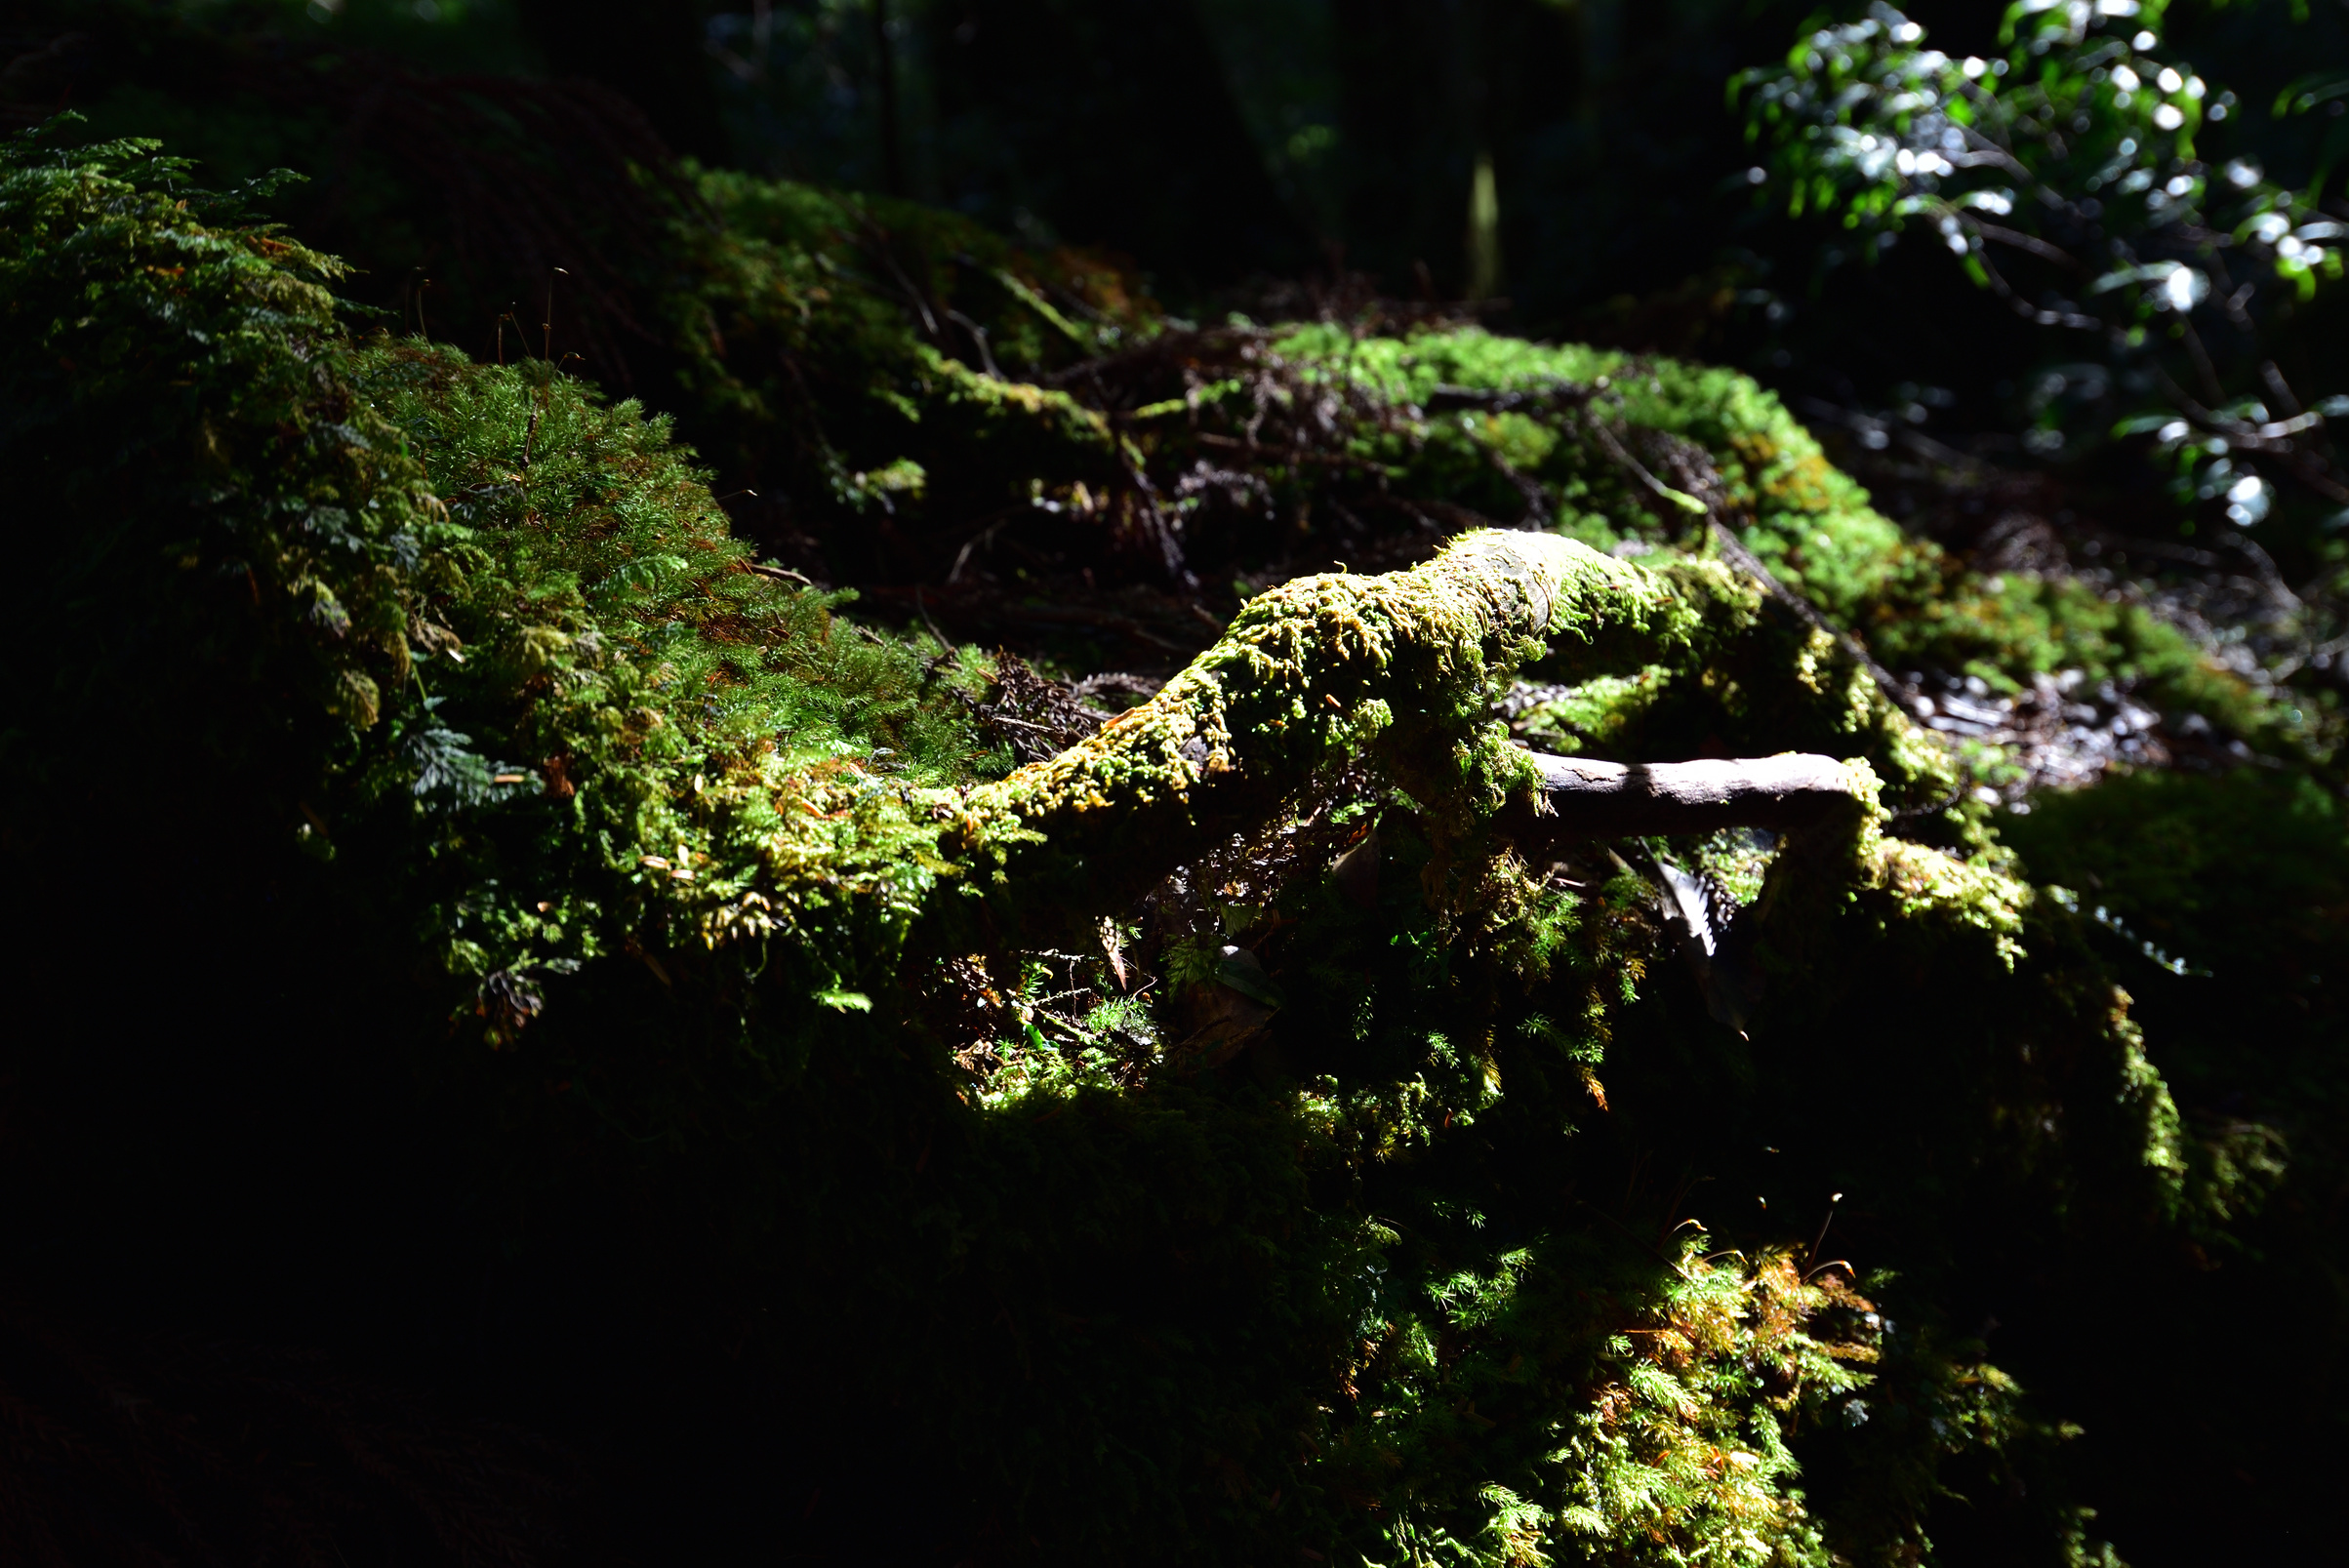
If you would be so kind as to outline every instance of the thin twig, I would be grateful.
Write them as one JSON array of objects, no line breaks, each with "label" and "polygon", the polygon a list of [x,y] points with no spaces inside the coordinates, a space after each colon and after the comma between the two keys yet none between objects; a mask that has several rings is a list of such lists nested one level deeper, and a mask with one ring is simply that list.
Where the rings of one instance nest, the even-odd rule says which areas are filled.
[{"label": "thin twig", "polygon": [[949,655],[957,652],[956,646],[939,627],[927,609],[922,584],[916,583],[913,590],[913,599],[919,618]]}]

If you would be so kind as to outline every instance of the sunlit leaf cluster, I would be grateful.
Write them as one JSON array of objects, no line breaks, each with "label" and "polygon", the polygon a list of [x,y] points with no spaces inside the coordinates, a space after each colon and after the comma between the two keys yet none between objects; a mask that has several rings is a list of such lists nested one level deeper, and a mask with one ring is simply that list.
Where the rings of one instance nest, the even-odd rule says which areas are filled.
[{"label": "sunlit leaf cluster", "polygon": [[[1732,86],[1768,166],[1754,171],[1795,214],[1839,215],[1868,257],[1911,235],[1947,248],[1967,275],[2057,339],[2028,396],[2026,449],[2045,457],[2075,453],[2107,437],[2154,434],[2182,500],[2209,502],[2237,528],[2265,519],[2282,485],[2333,507],[2349,501],[2327,438],[2326,422],[2349,409],[2333,386],[2288,386],[2272,347],[2292,306],[2342,276],[2346,224],[2320,205],[2327,160],[2304,189],[2277,184],[2254,158],[2204,152],[2246,115],[2266,112],[2207,79],[2163,41],[2164,0],[2023,0],[2007,10],[2000,57],[1954,59],[1929,46],[1924,27],[1881,2],[1862,20],[1806,34],[1780,66],[1748,70]],[[2277,117],[2304,114],[2339,92],[2338,82],[2310,78],[2277,101]]]}]

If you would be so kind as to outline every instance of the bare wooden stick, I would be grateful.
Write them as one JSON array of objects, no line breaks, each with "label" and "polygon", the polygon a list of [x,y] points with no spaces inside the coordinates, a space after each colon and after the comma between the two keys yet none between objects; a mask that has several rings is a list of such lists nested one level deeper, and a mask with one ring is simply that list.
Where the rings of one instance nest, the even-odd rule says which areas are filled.
[{"label": "bare wooden stick", "polygon": [[1543,774],[1538,807],[1511,812],[1504,826],[1518,840],[1547,843],[1577,838],[1699,834],[1736,825],[1786,831],[1813,825],[1852,807],[1861,795],[1844,764],[1821,755],[1787,753],[1760,759],[1719,759],[1630,765],[1535,753],[1533,759]]}]

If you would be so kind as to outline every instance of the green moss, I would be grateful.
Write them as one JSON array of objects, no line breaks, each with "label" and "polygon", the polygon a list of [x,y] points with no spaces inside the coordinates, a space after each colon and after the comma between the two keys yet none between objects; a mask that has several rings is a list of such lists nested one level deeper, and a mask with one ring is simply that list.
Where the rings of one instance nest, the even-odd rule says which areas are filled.
[{"label": "green moss", "polygon": [[[691,171],[706,212],[679,216],[672,232],[681,267],[663,283],[659,306],[680,353],[680,401],[695,438],[731,471],[819,517],[894,511],[914,499],[893,496],[867,477],[909,459],[941,477],[945,488],[922,500],[950,515],[1024,503],[1037,481],[1061,491],[1079,481],[1100,490],[1117,471],[1118,451],[1101,416],[1062,391],[983,373],[988,364],[1026,378],[1114,345],[1144,319],[1114,271],[1071,254],[1039,258],[964,220],[909,203],[847,195],[723,171]],[[1043,297],[1047,288],[1090,311],[1094,325],[1077,326]]]},{"label": "green moss", "polygon": [[1750,615],[1751,597],[1721,574],[1691,573],[1677,583],[1552,536],[1483,534],[1462,539],[1426,567],[1379,578],[1336,574],[1297,580],[1254,598],[1222,638],[1147,704],[1114,719],[1093,739],[976,794],[959,836],[974,851],[1004,826],[1040,837],[1039,856],[1079,861],[1091,885],[1050,878],[1054,903],[1082,888],[1101,909],[1114,908],[1238,824],[1266,816],[1320,768],[1369,747],[1418,801],[1469,828],[1525,784],[1525,767],[1483,716],[1512,668],[1553,636],[1583,644],[1635,638],[1684,648],[1707,614]]},{"label": "green moss", "polygon": [[[2136,998],[2147,1050],[2192,1114],[2185,1147],[2195,1209],[2240,1218],[2259,1213],[2288,1235],[2311,1217],[2298,1198],[2269,1208],[2288,1164],[2293,1188],[2321,1190],[2345,1164],[2335,1127],[2341,1091],[2329,1065],[2342,1008],[2329,978],[2340,971],[2349,895],[2349,843],[2338,801],[2311,779],[2248,769],[2227,775],[2143,774],[2108,780],[2094,788],[2042,798],[2027,815],[2009,816],[2000,826],[2031,872],[2079,912]],[[2270,1241],[2278,1257],[2299,1257],[2300,1243]],[[2213,1235],[2210,1243],[2230,1253],[2245,1242]]]},{"label": "green moss", "polygon": [[[422,1143],[462,1166],[475,1241],[548,1280],[566,1244],[618,1254],[681,1340],[726,1332],[770,1370],[819,1345],[846,1395],[881,1410],[967,1529],[1066,1560],[1464,1562],[1914,1560],[1939,1467],[2009,1441],[2010,1379],[1915,1333],[1903,1341],[1773,1218],[1717,1200],[1710,1256],[1675,1241],[1685,1198],[1640,1177],[1677,1162],[1759,1192],[1782,1144],[1828,1193],[1861,1186],[1926,1308],[1989,1228],[2057,1256],[2091,1234],[2160,1235],[2183,1186],[2180,1119],[2078,916],[2033,894],[1977,822],[1940,850],[1889,835],[1889,807],[1955,775],[1838,646],[1710,559],[1633,565],[1551,533],[1476,533],[1410,572],[1305,577],[1263,593],[1160,695],[1063,755],[992,783],[957,712],[984,669],[857,629],[829,595],[756,570],[665,423],[533,365],[497,369],[417,342],[349,343],[317,286],[325,261],[156,188],[178,173],[119,147],[61,161],[17,149],[6,182],[7,450],[45,526],[19,531],[55,598],[10,630],[12,656],[49,679],[8,739],[9,855],[82,915],[228,824],[236,846],[187,881],[281,943],[323,1010],[244,1019],[232,1056],[326,1061],[353,1106],[399,1068],[425,1085]],[[1519,864],[1485,829],[1524,768],[1489,715],[1502,681],[1544,661],[1590,699],[1560,717],[1598,746],[1671,754],[1812,746],[1862,760],[1891,797],[1774,855],[1753,900],[1752,945],[1717,964],[1760,998],[1747,1033],[1711,1022],[1639,874],[1599,849],[1560,870]],[[845,203],[743,184],[777,236],[716,238],[773,272],[746,330],[871,373],[840,429],[788,459],[825,505],[907,508],[1064,482],[1114,457],[1097,410],[972,372],[836,301],[807,224],[863,221]],[[1748,382],[1458,333],[1289,349],[1411,391],[1620,372],[1625,419],[1703,439],[1804,587],[1858,623],[1912,579],[1860,560],[1877,519]],[[1209,888],[1284,1000],[1247,1055],[1219,1069],[1185,1065],[1183,997],[1217,973],[1199,956],[1113,984],[1092,941],[1178,861],[1356,824],[1375,828],[1376,880],[1340,889],[1315,850],[1267,887]],[[1649,529],[1565,423],[1518,418],[1362,441],[1395,472],[1461,486],[1486,447],[1632,530]],[[163,752],[215,758],[159,811],[135,781],[83,782],[91,712]],[[1796,1470],[1849,1438],[1879,1467],[1813,1506]],[[1933,1417],[1853,1438],[1848,1401],[1881,1387]],[[47,936],[35,955],[90,989],[94,960]],[[1090,999],[1081,1019],[1041,1012],[1061,975]],[[726,390],[755,422],[784,376]],[[474,1301],[478,1271],[452,1267],[430,1288]]]},{"label": "green moss", "polygon": [[[1861,1316],[1870,1307],[1833,1275],[1805,1284],[1793,1258],[1781,1252],[1732,1264],[1705,1258],[1703,1237],[1691,1238],[1666,1266],[1637,1265],[1580,1237],[1547,1235],[1438,1279],[1396,1304],[1356,1377],[1375,1413],[1335,1444],[1329,1466],[1368,1495],[1394,1498],[1382,1534],[1386,1561],[1517,1565],[1581,1558],[1622,1563],[1826,1564],[1831,1554],[1792,1483],[1798,1468],[1785,1443],[1787,1423],[1819,1415],[1865,1385],[1877,1352]],[[1494,1478],[1472,1491],[1459,1487],[1452,1454],[1476,1450]]]},{"label": "green moss", "polygon": [[[383,344],[361,356],[354,374],[411,443],[448,507],[467,564],[463,583],[428,600],[439,635],[360,786],[366,805],[413,794],[420,815],[436,806],[503,805],[494,824],[449,824],[450,845],[428,857],[444,876],[476,863],[481,882],[455,885],[425,918],[489,971],[581,962],[603,952],[798,929],[813,913],[860,901],[909,918],[942,864],[907,812],[905,790],[971,781],[984,750],[943,695],[979,677],[973,663],[926,663],[911,650],[859,633],[832,615],[843,599],[759,574],[662,422],[532,365],[498,370],[417,344]],[[489,755],[518,760],[479,764],[480,800],[454,799],[425,785],[415,759],[430,746],[443,773]],[[560,912],[533,914],[545,886],[570,890]]]},{"label": "green moss", "polygon": [[1364,454],[1395,466],[1419,491],[1483,503],[1501,517],[1517,507],[1484,454],[1497,451],[1559,497],[1557,526],[1604,546],[1634,536],[1661,542],[1678,534],[1683,520],[1662,508],[1581,427],[1596,418],[1624,432],[1650,431],[1695,444],[1719,473],[1722,499],[1749,548],[1775,574],[1867,642],[1881,664],[1979,672],[2009,691],[2037,672],[2065,668],[2140,684],[2161,707],[2195,711],[2248,734],[2276,722],[2252,691],[2140,606],[2109,601],[2082,583],[1967,574],[1930,542],[1913,539],[1870,506],[1864,490],[1830,464],[1815,440],[1753,380],[1726,370],[1575,346],[1545,346],[1470,330],[1357,340],[1334,325],[1297,330],[1278,348],[1331,377],[1357,381],[1396,405],[1426,407],[1441,386],[1536,393],[1566,388],[1598,388],[1574,416],[1467,413],[1419,421],[1400,436],[1365,437]]}]

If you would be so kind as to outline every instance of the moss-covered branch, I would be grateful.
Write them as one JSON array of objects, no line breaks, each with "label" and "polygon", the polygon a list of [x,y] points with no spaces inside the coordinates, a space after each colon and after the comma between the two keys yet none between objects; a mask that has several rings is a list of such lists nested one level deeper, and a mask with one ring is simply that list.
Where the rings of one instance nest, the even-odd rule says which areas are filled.
[{"label": "moss-covered branch", "polygon": [[973,794],[948,847],[997,860],[1002,880],[1021,884],[1020,900],[1114,907],[1224,835],[1265,818],[1321,763],[1363,744],[1422,802],[1474,822],[1534,784],[1521,753],[1506,745],[1486,717],[1493,685],[1554,637],[1677,645],[1693,638],[1712,611],[1734,617],[1751,611],[1751,592],[1724,572],[1700,563],[1660,575],[1552,535],[1485,532],[1464,537],[1424,566],[1382,576],[1328,574],[1296,580],[1253,599],[1223,636],[1148,704],[1117,718],[1091,740]]}]

